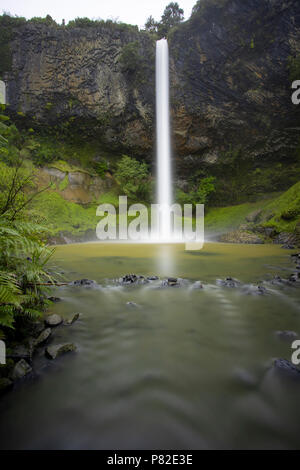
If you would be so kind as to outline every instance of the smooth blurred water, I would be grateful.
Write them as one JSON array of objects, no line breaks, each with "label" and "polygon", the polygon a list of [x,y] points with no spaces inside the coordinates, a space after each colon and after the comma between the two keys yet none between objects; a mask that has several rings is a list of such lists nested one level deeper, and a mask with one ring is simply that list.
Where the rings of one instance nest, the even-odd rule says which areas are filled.
[{"label": "smooth blurred water", "polygon": [[171,173],[171,154],[170,131],[169,91],[169,59],[168,44],[167,40],[163,38],[156,42],[156,130],[157,152],[157,202],[160,206],[161,214],[159,224],[160,233],[158,238],[165,240],[171,240],[171,223],[170,208],[172,204]]},{"label": "smooth blurred water", "polygon": [[[273,357],[291,358],[291,344],[278,340],[275,330],[300,330],[300,291],[295,287],[275,286],[268,282],[264,284],[270,294],[263,296],[246,295],[241,290],[216,286],[216,279],[231,275],[246,283],[255,283],[278,274],[288,276],[293,269],[288,252],[275,246],[251,246],[207,244],[201,252],[184,252],[184,245],[100,244],[58,246],[54,261],[69,279],[91,278],[100,283],[100,287],[95,289],[63,287],[54,292],[64,300],[52,306],[51,311],[69,318],[76,312],[82,312],[80,320],[72,326],[55,329],[52,344],[72,340],[78,347],[78,352],[64,356],[44,367],[44,360],[38,354],[34,363],[40,375],[37,380],[23,384],[0,401],[0,447],[4,449],[142,449],[263,448],[299,448],[299,385],[267,371],[267,362]],[[157,282],[139,286],[119,286],[113,279],[132,272],[147,275],[153,274],[178,276],[189,280],[182,288],[158,288]],[[204,289],[196,289],[196,280],[202,280]],[[127,306],[126,302],[135,302],[138,306]]]}]

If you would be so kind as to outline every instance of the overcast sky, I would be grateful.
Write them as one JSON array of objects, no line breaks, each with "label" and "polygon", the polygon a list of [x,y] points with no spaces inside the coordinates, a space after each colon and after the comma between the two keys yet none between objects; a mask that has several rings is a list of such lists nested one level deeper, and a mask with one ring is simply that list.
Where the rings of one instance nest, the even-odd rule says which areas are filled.
[{"label": "overcast sky", "polygon": [[[1,13],[9,11],[12,15],[23,16],[27,18],[31,18],[35,16],[44,17],[49,13],[59,24],[64,18],[66,22],[77,17],[82,17],[107,19],[111,19],[131,24],[137,25],[141,28],[145,23],[147,18],[151,15],[159,21],[166,5],[172,0],[0,0],[0,9]],[[192,8],[197,0],[177,0],[180,7],[184,9],[184,16],[186,20],[190,16]]]}]

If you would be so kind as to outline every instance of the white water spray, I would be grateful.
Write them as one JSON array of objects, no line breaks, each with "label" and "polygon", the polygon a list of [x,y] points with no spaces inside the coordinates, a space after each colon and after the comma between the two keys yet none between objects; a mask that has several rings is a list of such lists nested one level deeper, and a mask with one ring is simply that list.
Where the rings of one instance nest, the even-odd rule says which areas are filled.
[{"label": "white water spray", "polygon": [[169,63],[168,44],[166,39],[162,39],[156,42],[156,120],[157,142],[157,182],[158,186],[157,193],[157,200],[161,213],[159,224],[160,229],[159,238],[162,240],[171,240],[171,221],[170,208],[172,204],[171,177],[171,155],[170,132],[169,97]]}]

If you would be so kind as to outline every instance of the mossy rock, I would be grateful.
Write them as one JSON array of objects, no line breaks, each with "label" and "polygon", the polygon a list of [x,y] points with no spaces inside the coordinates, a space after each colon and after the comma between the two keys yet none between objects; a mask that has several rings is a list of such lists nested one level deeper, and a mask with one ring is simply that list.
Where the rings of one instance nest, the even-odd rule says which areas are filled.
[{"label": "mossy rock", "polygon": [[253,233],[252,233],[245,231],[240,230],[236,230],[236,231],[231,232],[221,235],[220,240],[221,242],[230,243],[252,244],[263,244],[264,240],[260,237]]}]

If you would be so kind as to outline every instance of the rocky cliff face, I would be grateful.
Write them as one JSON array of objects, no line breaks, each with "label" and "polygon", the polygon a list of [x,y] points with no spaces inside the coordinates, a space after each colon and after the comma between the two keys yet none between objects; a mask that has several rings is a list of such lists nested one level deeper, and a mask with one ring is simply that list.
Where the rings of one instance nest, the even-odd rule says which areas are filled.
[{"label": "rocky cliff face", "polygon": [[[295,150],[299,142],[300,121],[299,108],[291,103],[291,83],[288,66],[288,57],[300,55],[300,15],[299,0],[202,0],[199,10],[187,21],[171,31],[169,37],[174,153],[177,159],[177,169],[185,178],[200,167],[211,173],[221,163],[232,164],[231,152],[242,150],[242,158],[251,162],[251,171],[258,166],[267,166],[276,162],[294,164]],[[98,138],[108,150],[119,152],[127,152],[150,160],[154,152],[154,95],[155,91],[154,74],[155,39],[149,33],[104,27],[70,28],[27,23],[17,29],[12,44],[12,66],[5,76],[8,88],[8,98],[12,110],[26,113],[38,122],[53,126],[60,122],[77,128],[78,132]]]},{"label": "rocky cliff face", "polygon": [[[60,124],[72,126],[102,141],[104,145],[113,150],[129,150],[136,154],[144,154],[151,151],[153,138],[152,134],[154,85],[153,74],[154,68],[153,57],[154,43],[148,35],[133,31],[124,31],[107,26],[80,28],[68,28],[39,24],[27,23],[18,28],[11,46],[12,56],[12,70],[6,74],[8,101],[11,108],[34,118],[37,122],[52,125]],[[136,45],[136,49],[129,50],[129,59],[143,58],[143,63],[137,62],[138,71],[132,70],[126,62],[126,49],[127,45]]]},{"label": "rocky cliff face", "polygon": [[288,62],[289,56],[296,56],[300,51],[300,9],[298,0],[226,0],[224,1],[207,1],[208,8],[202,8],[191,20],[175,30],[170,39],[172,76],[173,107],[172,108],[174,132],[177,152],[187,163],[196,159],[213,164],[219,160],[230,144],[234,147],[241,145],[245,153],[254,159],[283,158],[288,159],[299,141],[299,115],[297,108],[291,101],[291,81],[289,77]]}]

